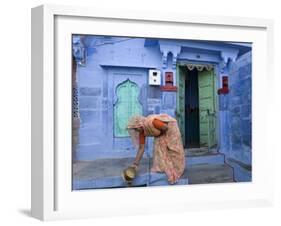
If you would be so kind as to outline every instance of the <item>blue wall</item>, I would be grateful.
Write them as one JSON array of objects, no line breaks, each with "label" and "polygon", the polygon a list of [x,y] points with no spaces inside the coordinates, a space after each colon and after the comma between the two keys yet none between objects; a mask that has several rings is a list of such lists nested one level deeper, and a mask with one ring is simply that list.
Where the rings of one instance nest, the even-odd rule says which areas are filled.
[{"label": "blue wall", "polygon": [[226,127],[225,133],[223,136],[223,141],[224,145],[221,151],[226,154],[226,160],[231,166],[235,168],[235,179],[238,181],[247,181],[251,180],[252,153],[251,149],[252,141],[252,86],[251,78],[252,72],[252,57],[251,52],[249,52],[238,58],[236,62],[231,62],[229,66],[229,87],[230,91],[229,94],[220,96],[220,104],[221,108],[224,112]]},{"label": "blue wall", "polygon": [[[218,83],[221,75],[221,61],[231,62],[231,57],[239,58],[233,63],[228,63],[224,69],[224,73],[227,72],[229,76],[230,94],[219,96],[219,112],[218,116],[220,121],[219,140],[220,151],[225,153],[228,162],[233,165],[248,169],[251,163],[251,53],[244,54],[249,48],[228,43],[220,43],[167,40],[152,40],[141,38],[129,38],[94,36],[73,36],[73,49],[78,64],[77,69],[77,81],[80,119],[79,142],[76,152],[76,160],[90,160],[100,158],[134,157],[136,153],[129,137],[125,138],[116,138],[113,134],[113,108],[116,101],[116,87],[128,78],[139,85],[141,91],[139,100],[143,108],[143,115],[158,113],[167,113],[175,117],[176,101],[176,92],[162,92],[159,86],[149,86],[148,81],[148,69],[159,69],[162,73],[162,86],[164,82],[164,73],[171,70],[174,74],[174,86],[176,82],[176,63],[183,62],[212,63],[216,68],[216,75]],[[153,139],[149,137],[146,147],[146,154],[152,154],[152,145]]]},{"label": "blue wall", "polygon": [[[159,87],[154,87],[148,88],[148,70],[151,68],[161,68],[162,62],[162,56],[158,46],[151,46],[148,48],[144,48],[145,39],[128,38],[87,36],[83,41],[87,56],[85,65],[78,66],[77,75],[79,105],[81,124],[79,133],[80,137],[76,155],[78,160],[87,160],[108,157],[122,157],[135,156],[136,151],[132,145],[130,138],[115,138],[113,134],[113,106],[117,99],[115,91],[118,85],[127,79],[137,83],[141,90],[140,102],[143,107],[143,115],[155,113],[160,113],[162,94]],[[148,146],[152,146],[152,140],[149,138]]]}]

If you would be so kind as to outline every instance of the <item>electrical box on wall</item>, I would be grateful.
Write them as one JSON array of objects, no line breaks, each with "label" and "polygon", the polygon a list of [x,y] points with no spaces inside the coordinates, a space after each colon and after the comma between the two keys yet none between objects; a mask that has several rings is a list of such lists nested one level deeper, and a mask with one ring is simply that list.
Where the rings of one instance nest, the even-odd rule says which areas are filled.
[{"label": "electrical box on wall", "polygon": [[160,70],[152,69],[150,70],[149,71],[149,85],[151,85],[160,86],[161,84],[161,72]]}]

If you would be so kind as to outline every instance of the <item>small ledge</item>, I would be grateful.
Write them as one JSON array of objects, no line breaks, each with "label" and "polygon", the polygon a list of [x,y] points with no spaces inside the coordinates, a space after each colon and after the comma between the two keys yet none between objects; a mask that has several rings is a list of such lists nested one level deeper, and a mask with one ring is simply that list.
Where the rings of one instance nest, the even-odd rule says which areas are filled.
[{"label": "small ledge", "polygon": [[122,64],[124,65],[120,64],[115,64],[111,63],[113,64],[100,64],[100,67],[107,68],[111,68],[109,67],[116,68],[133,68],[148,69],[154,69],[157,67],[154,65],[149,66],[143,65],[134,65]]},{"label": "small ledge", "polygon": [[170,86],[165,85],[167,86],[162,86],[160,87],[161,91],[168,91],[173,92],[177,92],[177,86],[173,86],[169,85]]}]

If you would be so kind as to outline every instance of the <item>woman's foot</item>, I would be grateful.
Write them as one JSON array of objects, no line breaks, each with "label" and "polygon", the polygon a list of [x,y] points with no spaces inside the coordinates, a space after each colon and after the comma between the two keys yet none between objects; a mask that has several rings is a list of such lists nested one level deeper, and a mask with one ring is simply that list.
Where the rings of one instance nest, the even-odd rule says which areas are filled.
[{"label": "woman's foot", "polygon": [[163,172],[161,170],[155,167],[153,167],[149,170],[154,173],[158,173]]},{"label": "woman's foot", "polygon": [[171,173],[173,174],[168,178],[168,183],[171,184],[176,184],[178,182],[179,178],[175,172]]}]

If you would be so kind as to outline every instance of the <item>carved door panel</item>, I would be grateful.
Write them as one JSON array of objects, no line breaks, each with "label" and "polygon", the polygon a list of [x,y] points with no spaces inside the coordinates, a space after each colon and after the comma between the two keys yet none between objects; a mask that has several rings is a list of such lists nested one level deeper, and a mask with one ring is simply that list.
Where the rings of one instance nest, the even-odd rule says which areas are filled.
[{"label": "carved door panel", "polygon": [[206,146],[211,147],[215,145],[217,141],[216,130],[216,111],[215,82],[215,78],[213,70],[211,71],[207,71],[205,70],[201,72],[198,72],[198,78],[199,100],[199,109],[200,125],[199,123],[200,131],[200,146]]},{"label": "carved door panel", "polygon": [[176,70],[177,78],[177,85],[178,89],[177,96],[177,103],[176,116],[180,130],[182,138],[182,141],[185,141],[185,80],[186,78],[182,68],[178,64],[177,67],[177,72]]},{"label": "carved door panel", "polygon": [[114,110],[114,136],[117,137],[125,137],[129,136],[128,132],[126,128],[129,120],[132,116],[137,115],[142,115],[142,107],[139,101],[140,90],[139,86],[135,83],[128,79],[122,83],[118,86],[116,90],[117,102],[115,103]]},{"label": "carved door panel", "polygon": [[104,115],[104,119],[105,126],[108,132],[107,142],[109,147],[108,148],[109,152],[113,152],[117,156],[127,156],[135,154],[135,148],[128,133],[127,129],[128,120],[134,115],[145,115],[146,109],[146,94],[145,89],[147,81],[147,73],[145,70],[121,69],[116,69],[109,74],[108,84],[108,113]]}]

